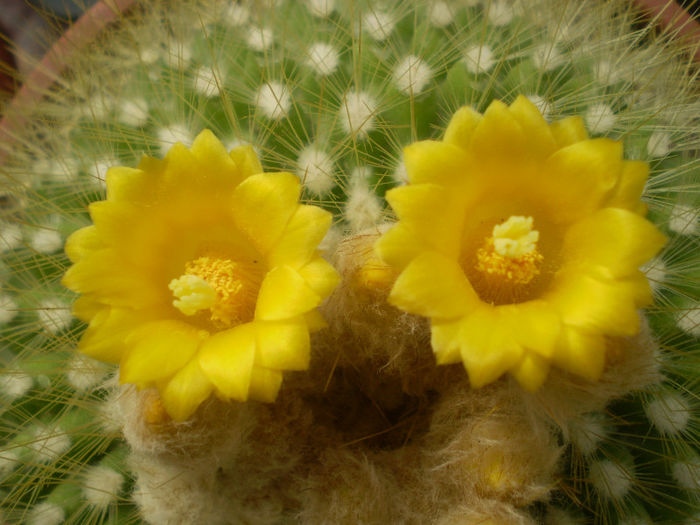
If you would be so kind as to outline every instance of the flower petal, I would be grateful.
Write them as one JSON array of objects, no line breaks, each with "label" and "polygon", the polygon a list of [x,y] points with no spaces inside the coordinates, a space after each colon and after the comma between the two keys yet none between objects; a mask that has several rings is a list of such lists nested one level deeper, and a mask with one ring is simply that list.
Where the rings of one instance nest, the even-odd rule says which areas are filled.
[{"label": "flower petal", "polygon": [[508,327],[504,327],[503,317],[498,309],[487,305],[478,308],[465,318],[459,335],[462,359],[467,370],[472,387],[478,388],[494,381],[521,361],[523,350],[514,338],[512,332]]},{"label": "flower petal", "polygon": [[421,253],[432,249],[431,245],[422,239],[407,225],[403,222],[398,222],[381,237],[375,245],[375,249],[380,259],[398,270],[402,270],[416,257]]},{"label": "flower petal", "polygon": [[321,313],[316,309],[315,309],[303,314],[304,320],[310,333],[316,332],[328,326],[328,324]]},{"label": "flower petal", "polygon": [[158,380],[171,376],[187,364],[197,351],[201,341],[200,336],[197,329],[183,322],[172,320],[163,320],[145,323],[129,333],[125,340],[128,349],[122,360],[120,368],[120,383],[133,383],[140,387],[145,387]]},{"label": "flower petal", "polygon": [[249,390],[249,400],[265,402],[274,402],[281,386],[283,376],[281,372],[275,370],[271,370],[260,367],[254,367],[252,371]]},{"label": "flower petal", "polygon": [[136,320],[132,314],[124,310],[115,308],[103,308],[93,318],[78,344],[78,348],[80,352],[93,358],[110,363],[120,363],[126,349],[124,338],[133,329],[143,322],[143,320]]},{"label": "flower petal", "polygon": [[523,95],[519,95],[513,103],[508,108],[510,113],[520,125],[525,135],[526,141],[526,148],[540,160],[545,159],[557,149],[557,145],[551,131],[549,126],[535,105]]},{"label": "flower petal", "polygon": [[456,183],[465,178],[471,164],[467,152],[461,148],[445,142],[425,140],[414,143],[404,148],[404,162],[409,180],[412,184],[431,183],[449,185]]},{"label": "flower petal", "polygon": [[466,106],[457,110],[451,119],[445,131],[444,137],[443,141],[466,150],[468,150],[475,128],[482,119],[482,115],[471,107]]},{"label": "flower petal", "polygon": [[198,358],[202,370],[206,376],[213,384],[219,393],[228,399],[243,401],[247,400],[255,354],[256,340],[256,331],[253,323],[246,323],[225,331],[214,334],[203,342]]},{"label": "flower petal", "polygon": [[484,113],[484,117],[479,123],[474,131],[470,150],[481,167],[487,167],[495,172],[501,171],[505,165],[511,166],[530,158],[534,155],[529,150],[525,134],[522,127],[503,102],[494,100]]},{"label": "flower petal", "polygon": [[618,186],[615,189],[605,205],[611,207],[624,208],[643,215],[646,213],[646,206],[640,201],[649,173],[649,165],[641,161],[624,161],[623,167]]},{"label": "flower petal", "polygon": [[515,339],[521,346],[538,354],[542,357],[551,357],[560,328],[560,319],[556,311],[545,301],[536,300],[518,304],[501,306],[497,307]]},{"label": "flower petal", "polygon": [[249,177],[240,184],[234,191],[231,203],[234,220],[238,228],[245,233],[261,254],[267,254],[279,239],[293,214],[296,212],[301,188],[297,177],[289,173],[261,173]]},{"label": "flower petal", "polygon": [[202,402],[206,400],[215,388],[201,369],[198,358],[194,358],[183,368],[174,375],[160,391],[161,399],[167,412],[174,421],[184,421],[192,415]]},{"label": "flower petal", "polygon": [[299,275],[304,278],[309,287],[322,298],[328,297],[340,282],[340,276],[333,266],[321,257],[317,257],[298,270]]},{"label": "flower petal", "polygon": [[235,163],[239,171],[240,175],[243,179],[255,174],[264,172],[253,146],[249,145],[243,145],[235,148],[230,152],[229,156]]},{"label": "flower petal", "polygon": [[133,202],[142,202],[151,200],[156,187],[157,180],[155,177],[151,177],[142,170],[119,166],[108,169],[106,175],[107,199],[110,201]]},{"label": "flower petal", "polygon": [[653,224],[635,213],[621,208],[604,208],[588,216],[571,226],[565,236],[563,247],[563,257],[565,262],[574,261],[583,267],[590,265],[604,266],[613,278],[624,277],[633,273],[643,264],[653,257],[666,243],[666,238]]},{"label": "flower petal", "polygon": [[385,197],[402,222],[413,231],[417,233],[421,239],[434,249],[454,259],[458,256],[460,245],[461,225],[464,218],[464,210],[460,203],[460,197],[459,192],[452,191],[443,186],[425,183],[398,187],[388,191]]},{"label": "flower petal", "polygon": [[602,373],[605,365],[605,341],[603,336],[598,333],[587,333],[574,327],[564,327],[560,333],[553,357],[553,362],[563,369],[592,381],[597,381]]},{"label": "flower petal", "polygon": [[572,116],[550,124],[550,129],[558,147],[561,148],[589,139],[588,134],[586,130],[584,120],[579,116]]},{"label": "flower petal", "polygon": [[[71,290],[85,294],[93,294],[101,299],[102,304],[137,309],[150,307],[162,303],[163,296],[156,286],[136,269],[124,263],[113,250],[103,249],[88,254],[68,269],[61,280],[62,284]],[[106,269],[120,268],[120,272],[111,272],[106,276]]]},{"label": "flower petal", "polygon": [[297,318],[281,321],[258,321],[254,323],[256,330],[256,344],[255,365],[278,370],[305,370],[309,367],[310,353],[310,342],[309,333],[306,322],[301,316]]},{"label": "flower petal", "polygon": [[315,256],[318,245],[326,234],[332,222],[332,214],[316,206],[300,205],[290,219],[278,243],[271,250],[268,263],[270,267],[282,265],[287,265],[295,269],[299,269],[306,264]]},{"label": "flower petal", "polygon": [[66,241],[65,246],[65,252],[71,262],[76,263],[86,255],[103,247],[103,242],[95,226],[91,225],[77,230],[70,235]]},{"label": "flower petal", "polygon": [[552,304],[558,311],[564,324],[575,327],[590,333],[605,333],[609,335],[631,336],[637,333],[639,328],[639,316],[636,310],[635,298],[631,294],[630,289],[613,281],[605,281],[583,273],[579,270],[565,271],[559,277],[548,297]]},{"label": "flower petal", "polygon": [[523,356],[521,360],[516,366],[512,368],[510,372],[525,389],[531,392],[535,392],[544,382],[548,374],[550,367],[550,361],[532,352],[526,352]]},{"label": "flower petal", "polygon": [[609,196],[617,184],[622,170],[622,144],[608,139],[602,138],[578,142],[559,150],[547,159],[540,174],[541,179],[533,181],[543,202],[552,206],[550,216],[561,224],[572,222],[592,212],[601,206],[603,200]]},{"label": "flower petal", "polygon": [[468,313],[478,305],[480,300],[472,288],[460,266],[454,261],[437,252],[425,252],[419,256],[408,265],[398,277],[389,295],[389,303],[405,311],[427,317],[436,317],[446,319],[454,319]]},{"label": "flower petal", "polygon": [[447,321],[433,320],[431,324],[431,345],[436,357],[436,361],[439,365],[456,363],[461,361],[460,339],[459,334],[461,327],[462,319]]},{"label": "flower petal", "polygon": [[294,269],[288,266],[279,266],[271,270],[264,279],[260,288],[255,314],[255,320],[273,321],[287,319],[303,314],[316,307],[320,304],[321,298]]}]

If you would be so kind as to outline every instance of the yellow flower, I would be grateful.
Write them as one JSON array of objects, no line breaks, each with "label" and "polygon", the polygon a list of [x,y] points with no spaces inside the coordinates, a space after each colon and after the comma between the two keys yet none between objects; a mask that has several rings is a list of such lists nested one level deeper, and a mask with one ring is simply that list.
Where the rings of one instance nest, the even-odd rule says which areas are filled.
[{"label": "yellow flower", "polygon": [[74,314],[89,324],[78,346],[82,352],[97,359],[120,364],[120,381],[143,388],[156,386],[167,411],[174,420],[185,420],[212,392],[224,399],[274,401],[282,380],[282,370],[305,370],[309,363],[309,332],[324,326],[316,308],[338,283],[338,273],[318,255],[317,246],[331,224],[331,214],[317,207],[299,204],[300,186],[298,179],[289,173],[264,173],[251,147],[239,147],[228,153],[209,130],[198,135],[190,150],[177,143],[162,160],[144,158],[137,169],[118,167],[107,172],[107,199],[89,205],[93,224],[72,234],[65,249],[74,265],[64,274],[64,285],[83,295],[75,301]]},{"label": "yellow flower", "polygon": [[400,221],[377,242],[378,256],[401,272],[393,287],[388,301],[402,310],[430,318],[432,346],[439,364],[463,361],[473,387],[483,386],[509,371],[528,390],[536,390],[545,379],[552,364],[590,380],[599,378],[605,363],[606,336],[631,336],[640,330],[637,309],[651,301],[648,282],[638,268],[661,248],[666,239],[643,215],[646,209],[639,201],[649,170],[644,162],[622,160],[622,144],[605,138],[589,139],[580,118],[573,117],[548,125],[534,105],[521,95],[510,107],[495,100],[482,115],[466,107],[455,112],[442,141],[421,141],[406,147],[404,154],[410,184],[388,191],[387,198]]}]

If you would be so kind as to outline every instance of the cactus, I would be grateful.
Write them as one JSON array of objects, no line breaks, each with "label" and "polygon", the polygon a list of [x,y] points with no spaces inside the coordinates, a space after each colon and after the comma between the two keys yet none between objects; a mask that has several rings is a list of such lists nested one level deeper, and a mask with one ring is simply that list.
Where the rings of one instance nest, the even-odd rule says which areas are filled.
[{"label": "cactus", "polygon": [[[1,377],[0,522],[38,524],[79,523],[166,523],[179,519],[211,523],[356,522],[676,524],[696,522],[700,495],[700,422],[698,277],[698,99],[690,48],[667,33],[657,33],[628,2],[523,1],[311,0],[249,1],[186,0],[138,2],[92,43],[67,57],[67,68],[34,106],[7,107],[8,139],[1,145],[0,306]],[[664,250],[644,268],[656,300],[645,312],[649,330],[624,346],[598,383],[582,385],[558,375],[533,396],[506,379],[473,392],[460,365],[434,368],[424,322],[385,305],[387,275],[372,254],[372,242],[395,218],[384,197],[388,190],[407,183],[402,148],[418,140],[441,138],[451,116],[465,104],[482,113],[494,98],[511,104],[520,93],[528,97],[550,122],[581,114],[590,135],[622,141],[626,158],[646,160],[652,169],[643,197],[651,221],[669,238]],[[188,423],[169,422],[151,393],[117,386],[116,369],[74,352],[86,325],[70,315],[74,294],[59,284],[70,263],[62,249],[68,235],[91,222],[86,206],[105,197],[105,171],[112,166],[136,166],[143,155],[162,158],[177,141],[189,146],[202,129],[209,129],[229,148],[252,144],[266,172],[290,171],[302,181],[302,200],[333,213],[333,225],[320,246],[345,279],[324,309],[330,328],[313,337],[311,370],[287,374],[276,404],[210,402]]]}]

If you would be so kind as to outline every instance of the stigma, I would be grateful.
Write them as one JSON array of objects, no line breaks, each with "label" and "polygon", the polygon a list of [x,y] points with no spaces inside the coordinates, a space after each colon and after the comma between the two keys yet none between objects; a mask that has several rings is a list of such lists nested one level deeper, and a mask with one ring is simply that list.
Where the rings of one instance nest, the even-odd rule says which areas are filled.
[{"label": "stigma", "polygon": [[170,282],[168,286],[175,298],[172,305],[185,315],[192,316],[204,312],[207,319],[219,328],[230,327],[253,320],[257,296],[262,279],[262,270],[256,262],[243,262],[215,256],[203,256],[188,262],[185,266],[184,274]]},{"label": "stigma", "polygon": [[537,249],[537,243],[539,239],[539,232],[533,229],[533,217],[511,216],[504,222],[494,226],[491,237],[486,238],[483,245],[477,250],[476,266],[477,270],[488,277],[514,284],[524,285],[529,283],[540,273],[539,268],[543,258]]}]

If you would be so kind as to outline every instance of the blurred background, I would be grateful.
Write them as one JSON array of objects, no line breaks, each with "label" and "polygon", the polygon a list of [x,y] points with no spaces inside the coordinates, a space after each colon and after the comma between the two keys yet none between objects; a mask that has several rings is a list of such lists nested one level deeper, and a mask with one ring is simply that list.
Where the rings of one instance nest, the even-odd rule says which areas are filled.
[{"label": "blurred background", "polygon": [[[27,75],[35,62],[39,60],[54,40],[71,22],[79,17],[83,12],[94,4],[98,0],[0,0],[0,102],[12,94],[17,88],[17,78]],[[700,15],[700,0],[679,0],[675,3],[680,5],[698,21]],[[644,6],[652,4],[665,5],[673,0],[629,0]]]}]

